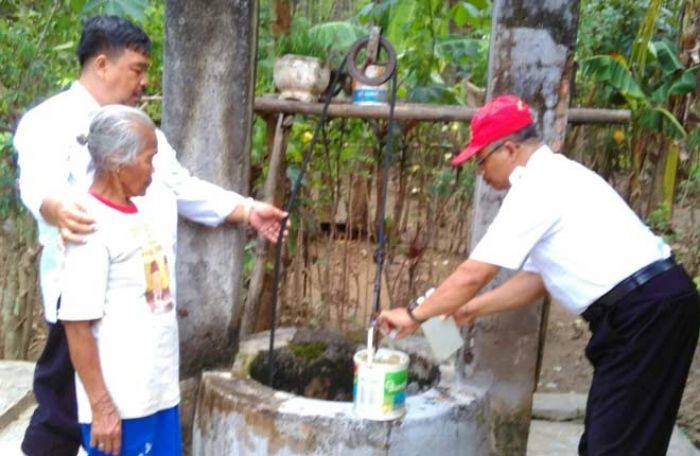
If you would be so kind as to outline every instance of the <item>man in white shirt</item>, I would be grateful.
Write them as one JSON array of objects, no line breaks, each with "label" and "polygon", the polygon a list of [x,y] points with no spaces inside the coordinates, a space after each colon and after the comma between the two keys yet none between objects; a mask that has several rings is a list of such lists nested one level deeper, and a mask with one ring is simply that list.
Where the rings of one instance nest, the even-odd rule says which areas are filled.
[{"label": "man in white shirt", "polygon": [[[19,183],[22,200],[37,220],[40,242],[43,248],[40,266],[40,278],[45,314],[49,327],[47,344],[37,364],[34,381],[34,389],[38,404],[24,438],[22,449],[27,455],[75,455],[80,442],[80,433],[76,419],[73,367],[70,362],[63,328],[56,318],[61,292],[60,275],[64,242],[81,243],[84,235],[95,230],[90,214],[74,201],[74,195],[86,193],[92,179],[89,152],[76,141],[77,136],[87,133],[91,119],[100,106],[111,104],[137,105],[146,85],[146,74],[149,64],[150,39],[140,28],[117,16],[100,16],[86,20],[77,51],[82,72],[69,89],[50,98],[26,113],[19,123],[13,142],[18,153],[20,174]],[[157,201],[164,223],[175,224],[176,212],[196,222],[216,226],[224,222],[247,224],[271,241],[276,241],[281,221],[287,214],[266,203],[255,201],[196,178],[179,164],[174,151],[161,131],[157,129],[158,153],[154,162],[154,179],[170,190]]]},{"label": "man in white shirt", "polygon": [[[579,445],[580,455],[665,454],[697,342],[700,325],[700,305],[696,288],[681,266],[676,265],[667,244],[652,233],[604,180],[583,166],[552,151],[540,141],[527,104],[511,94],[492,99],[477,112],[471,122],[472,136],[470,144],[451,162],[456,166],[475,156],[479,171],[490,186],[508,192],[496,217],[468,259],[417,308],[399,308],[382,312],[379,320],[387,329],[398,328],[401,336],[414,332],[427,317],[452,313],[459,324],[471,323],[474,318],[528,305],[548,292],[572,312],[588,320],[593,335],[585,352],[595,370],[588,399],[584,432]],[[476,293],[493,278],[501,267],[520,271],[504,284],[475,298]]]}]

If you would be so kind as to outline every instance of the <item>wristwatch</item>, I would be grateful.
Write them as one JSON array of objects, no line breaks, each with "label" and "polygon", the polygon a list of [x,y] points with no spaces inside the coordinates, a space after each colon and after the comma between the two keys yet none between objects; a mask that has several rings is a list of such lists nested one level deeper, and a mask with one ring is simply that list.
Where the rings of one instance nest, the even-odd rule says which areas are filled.
[{"label": "wristwatch", "polygon": [[420,296],[409,303],[406,309],[409,316],[414,322],[420,325],[429,319],[431,317],[427,317],[422,319],[417,318],[413,313],[416,308],[423,303],[427,297],[428,297],[436,290],[433,286],[426,291],[424,295]]},{"label": "wristwatch", "polygon": [[[421,303],[417,301],[419,300],[412,300],[406,308],[408,314],[411,319],[416,323],[420,325],[420,324],[424,323],[427,319],[420,319],[415,316],[413,312],[419,305]],[[420,301],[422,302],[422,298]]]}]

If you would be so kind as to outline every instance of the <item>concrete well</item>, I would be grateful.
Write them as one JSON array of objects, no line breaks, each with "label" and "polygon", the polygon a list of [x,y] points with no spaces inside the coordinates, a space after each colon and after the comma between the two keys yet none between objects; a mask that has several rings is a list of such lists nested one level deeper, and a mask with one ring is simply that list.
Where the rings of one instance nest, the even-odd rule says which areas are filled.
[{"label": "concrete well", "polygon": [[[407,411],[403,418],[393,421],[379,422],[360,419],[353,412],[352,402],[312,399],[270,388],[250,378],[249,372],[251,361],[268,348],[269,332],[254,335],[242,343],[232,371],[205,372],[202,377],[193,429],[193,455],[399,455],[403,456],[441,454],[478,455],[488,454],[488,408],[485,392],[458,382],[451,362],[439,365],[439,379],[435,385],[424,391],[408,396],[406,401]],[[414,337],[398,342],[396,349],[430,360],[429,350],[423,338]],[[275,349],[287,346],[298,331],[294,328],[281,328],[277,333]]]}]

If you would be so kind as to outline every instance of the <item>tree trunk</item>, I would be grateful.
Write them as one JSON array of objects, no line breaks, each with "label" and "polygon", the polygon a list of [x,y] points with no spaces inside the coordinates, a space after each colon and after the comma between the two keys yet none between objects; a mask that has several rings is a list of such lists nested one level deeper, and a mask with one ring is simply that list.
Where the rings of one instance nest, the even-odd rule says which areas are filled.
[{"label": "tree trunk", "polygon": [[[268,242],[258,237],[256,248],[256,256],[246,296],[243,320],[240,331],[240,340],[250,334],[258,328],[257,322],[264,319],[269,322],[271,318],[271,299],[260,299],[264,298],[271,298],[271,293],[273,274],[266,267],[266,263],[275,261],[275,248],[268,248]],[[279,114],[275,122],[274,117],[267,121],[269,157],[269,168],[264,187],[263,200],[279,207],[281,206],[284,194],[284,172],[286,168],[284,160],[287,143],[292,124],[293,116]]]},{"label": "tree trunk", "polygon": [[[506,93],[515,93],[527,101],[538,114],[538,122],[545,140],[555,151],[559,151],[563,143],[570,95],[579,6],[577,0],[554,0],[547,2],[532,0],[494,0],[493,8],[487,98]],[[491,390],[492,430],[491,454],[525,454],[531,414],[532,396],[536,383],[535,374],[538,357],[542,303],[524,309],[479,320],[473,331],[473,356],[466,368],[467,375],[474,382],[487,385]],[[498,211],[505,193],[492,190],[480,177],[476,183],[471,240],[473,248],[482,237]],[[513,274],[503,271],[490,283],[489,288],[500,285]]]},{"label": "tree trunk", "polygon": [[31,339],[34,310],[38,303],[37,260],[39,249],[35,238],[34,221],[28,213],[21,214],[11,213],[0,228],[0,359],[27,359]]},{"label": "tree trunk", "polygon": [[[168,0],[166,4],[165,31],[164,106],[163,127],[171,143],[179,153],[180,162],[199,177],[238,192],[246,192],[248,187],[257,32],[258,5],[255,0]],[[178,307],[181,347],[181,375],[185,377],[198,373],[204,368],[219,365],[231,359],[233,352],[232,336],[237,334],[240,313],[241,278],[245,237],[242,229],[232,229],[228,225],[213,229],[182,220],[180,224],[177,270],[178,288]]]},{"label": "tree trunk", "polygon": [[271,25],[272,30],[275,40],[279,39],[280,37],[288,35],[291,29],[292,21],[292,7],[289,0],[275,0],[274,4],[275,18]]}]

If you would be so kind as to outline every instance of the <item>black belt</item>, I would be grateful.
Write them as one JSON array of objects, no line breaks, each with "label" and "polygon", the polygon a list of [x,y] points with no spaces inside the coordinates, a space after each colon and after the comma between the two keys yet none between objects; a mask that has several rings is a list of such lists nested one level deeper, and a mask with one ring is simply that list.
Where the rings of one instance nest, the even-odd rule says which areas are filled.
[{"label": "black belt", "polygon": [[656,276],[673,268],[677,264],[672,254],[669,258],[653,262],[637,271],[619,283],[589,306],[582,315],[586,320],[590,320],[591,312],[588,311],[598,307],[609,307],[614,305],[622,298],[633,290],[641,286]]}]

